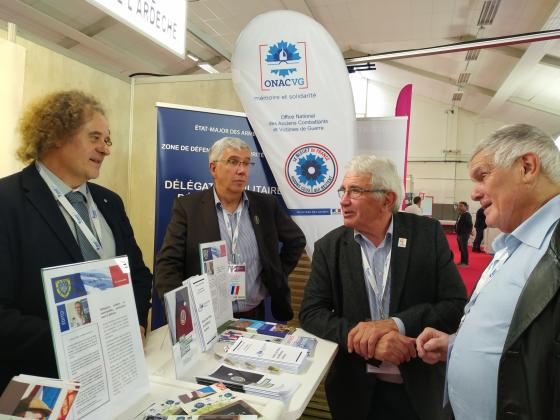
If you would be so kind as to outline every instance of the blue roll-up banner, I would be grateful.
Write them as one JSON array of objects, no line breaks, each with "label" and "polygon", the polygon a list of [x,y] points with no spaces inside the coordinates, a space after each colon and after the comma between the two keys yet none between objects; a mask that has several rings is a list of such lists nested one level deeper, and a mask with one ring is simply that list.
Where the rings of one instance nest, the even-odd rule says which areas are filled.
[{"label": "blue roll-up banner", "polygon": [[[212,187],[213,181],[209,171],[208,152],[213,143],[223,137],[238,137],[245,141],[251,149],[252,159],[256,164],[251,170],[247,190],[275,194],[285,208],[271,171],[265,159],[261,148],[247,119],[244,114],[218,110],[157,103],[157,142],[155,227],[154,258],[161,246],[171,215],[172,206],[176,197]],[[165,324],[164,312],[156,292],[153,293],[152,330]]]}]

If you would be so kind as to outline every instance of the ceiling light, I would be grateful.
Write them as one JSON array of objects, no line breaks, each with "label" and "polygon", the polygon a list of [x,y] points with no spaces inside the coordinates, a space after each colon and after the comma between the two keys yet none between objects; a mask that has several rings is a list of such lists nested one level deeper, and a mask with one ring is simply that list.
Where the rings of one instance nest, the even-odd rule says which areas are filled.
[{"label": "ceiling light", "polygon": [[501,0],[486,0],[483,5],[483,7],[477,23],[478,26],[483,26],[492,24],[495,18]]},{"label": "ceiling light", "polygon": [[199,60],[199,58],[195,55],[191,53],[187,53],[187,57],[193,61],[198,62]]},{"label": "ceiling light", "polygon": [[360,71],[365,71],[376,70],[376,66],[375,63],[363,63],[365,64],[353,65],[348,65],[347,68],[348,73],[352,74],[352,73]]},{"label": "ceiling light", "polygon": [[463,72],[462,74],[461,72],[458,78],[458,84],[459,86],[463,86],[467,84],[470,77],[471,73]]},{"label": "ceiling light", "polygon": [[214,74],[218,73],[220,72],[213,67],[213,66],[208,63],[203,62],[198,64],[198,67],[204,70],[209,73]]},{"label": "ceiling light", "polygon": [[475,61],[478,59],[480,52],[479,48],[475,50],[468,50],[465,59],[465,61]]},{"label": "ceiling light", "polygon": [[452,96],[452,102],[457,102],[461,101],[463,94],[463,92],[454,92]]}]

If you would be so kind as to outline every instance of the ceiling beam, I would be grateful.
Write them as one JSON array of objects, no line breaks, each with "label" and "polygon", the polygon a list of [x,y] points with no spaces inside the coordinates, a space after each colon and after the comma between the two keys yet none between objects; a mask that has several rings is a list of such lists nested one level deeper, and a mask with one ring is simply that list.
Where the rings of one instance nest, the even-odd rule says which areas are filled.
[{"label": "ceiling beam", "polygon": [[[545,42],[532,43],[530,45],[498,89],[496,93],[480,114],[487,117],[493,116],[502,106],[507,100],[511,98],[520,85],[530,78],[535,67],[540,63],[543,58],[552,48],[556,44],[555,40]],[[560,4],[559,2],[547,20],[543,27],[543,31],[547,31],[552,27],[557,26],[557,21],[560,17]]]},{"label": "ceiling beam", "polygon": [[[457,81],[454,79],[435,73],[404,64],[400,63],[397,61],[387,61],[382,64],[423,77],[456,87]],[[560,115],[560,111],[524,100],[517,97],[512,97],[507,101],[530,109],[541,111],[553,115]],[[466,84],[463,88],[465,92],[475,92],[486,96],[490,98],[494,97],[496,91],[473,84]],[[353,50],[348,50],[344,52],[344,56],[354,55],[354,53],[360,53],[359,51]]]},{"label": "ceiling beam", "polygon": [[[452,86],[457,87],[457,80],[435,73],[425,70],[416,68],[412,66],[407,65],[394,61],[396,62],[383,62],[383,64],[427,78],[438,81],[445,84]],[[464,85],[464,90],[467,91],[475,92],[491,97],[495,94],[495,91],[477,85],[469,84]]]},{"label": "ceiling beam", "polygon": [[560,116],[560,110],[551,108],[540,104],[534,103],[518,97],[510,97],[507,101],[527,108],[533,109],[556,116]]},{"label": "ceiling beam", "polygon": [[[523,49],[510,46],[496,46],[489,49],[487,51],[500,53],[509,57],[520,59],[526,51]],[[541,60],[539,64],[541,64],[556,68],[560,68],[560,58],[550,54],[546,54]],[[460,42],[477,39],[472,35],[463,35],[465,36],[446,38],[453,42]]]},{"label": "ceiling beam", "polygon": [[231,63],[231,52],[227,50],[223,47],[212,37],[203,31],[196,25],[189,21],[187,25],[187,31],[201,42],[213,50],[219,55]]},{"label": "ceiling beam", "polygon": [[[80,32],[90,37],[94,37],[105,30],[115,25],[117,22],[113,17],[109,15],[105,15],[104,17],[98,20],[92,24],[84,28],[80,29]],[[74,47],[79,44],[75,39],[67,38],[58,43],[61,46],[65,48],[70,49]]]},{"label": "ceiling beam", "polygon": [[493,48],[497,46],[512,45],[524,43],[533,43],[539,41],[553,40],[560,39],[560,28],[553,30],[546,30],[538,32],[529,33],[482,39],[475,40],[424,48],[394,51],[353,58],[345,60],[347,65],[354,65],[379,62],[383,61],[434,55],[452,53],[477,49],[482,49]]},{"label": "ceiling beam", "polygon": [[132,67],[137,67],[146,71],[157,72],[157,68],[153,63],[139,59],[138,57],[126,51],[114,48],[106,44],[88,36],[78,30],[73,28],[50,16],[26,4],[19,0],[11,0],[8,2],[2,2],[2,6],[0,6],[0,17],[5,20],[16,23],[20,27],[30,33],[34,34],[39,37],[43,36],[47,39],[52,38],[53,33],[59,36],[63,36],[73,40],[94,51],[106,60],[114,64],[115,68],[124,69]]}]

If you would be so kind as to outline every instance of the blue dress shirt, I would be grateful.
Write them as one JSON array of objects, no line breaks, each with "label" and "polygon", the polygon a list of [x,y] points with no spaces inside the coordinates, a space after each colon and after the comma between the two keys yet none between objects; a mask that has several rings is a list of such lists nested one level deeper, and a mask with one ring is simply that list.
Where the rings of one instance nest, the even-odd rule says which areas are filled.
[{"label": "blue dress shirt", "polygon": [[530,274],[547,249],[560,216],[560,195],[549,201],[510,234],[502,234],[491,244],[497,254],[507,248],[507,259],[477,296],[469,311],[465,316],[450,351],[447,377],[449,398],[456,420],[496,419],[497,380],[498,368],[503,348],[518,299]]},{"label": "blue dress shirt", "polygon": [[[259,254],[259,250],[249,213],[249,201],[245,193],[243,193],[243,199],[236,211],[232,213],[224,209],[217,195],[214,189],[214,195],[221,239],[226,241],[229,263],[242,263],[246,265],[246,299],[233,301],[233,313],[249,311],[259,305],[265,299],[268,294],[268,290],[260,279],[262,268]],[[239,229],[236,253],[236,258],[231,253],[232,240],[228,232],[224,218],[224,210],[231,223],[233,233],[235,230],[238,218],[238,213],[241,212],[241,216],[239,219]]]}]

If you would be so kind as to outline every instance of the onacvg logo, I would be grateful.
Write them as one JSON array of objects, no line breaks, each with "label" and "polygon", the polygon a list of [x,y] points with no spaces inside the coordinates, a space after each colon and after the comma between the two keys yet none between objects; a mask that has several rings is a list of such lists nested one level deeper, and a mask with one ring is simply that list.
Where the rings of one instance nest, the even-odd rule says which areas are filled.
[{"label": "onacvg logo", "polygon": [[[301,42],[291,43],[283,40],[273,45],[263,44],[259,45],[260,53],[260,60],[261,90],[268,90],[279,87],[296,87],[300,89],[307,89],[307,73],[306,50],[306,42]],[[300,53],[301,49],[303,56]]]}]

